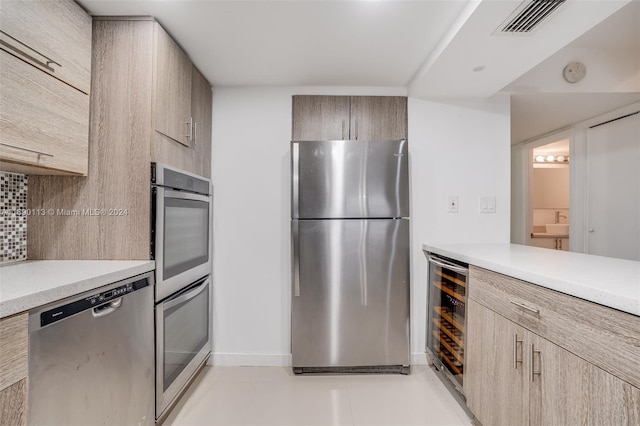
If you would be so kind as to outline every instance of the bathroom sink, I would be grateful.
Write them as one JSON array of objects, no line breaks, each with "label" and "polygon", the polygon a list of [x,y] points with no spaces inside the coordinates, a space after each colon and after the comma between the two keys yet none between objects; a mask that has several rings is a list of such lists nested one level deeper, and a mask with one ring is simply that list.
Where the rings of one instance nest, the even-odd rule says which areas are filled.
[{"label": "bathroom sink", "polygon": [[550,234],[559,235],[568,235],[569,233],[569,224],[546,224],[546,233]]}]

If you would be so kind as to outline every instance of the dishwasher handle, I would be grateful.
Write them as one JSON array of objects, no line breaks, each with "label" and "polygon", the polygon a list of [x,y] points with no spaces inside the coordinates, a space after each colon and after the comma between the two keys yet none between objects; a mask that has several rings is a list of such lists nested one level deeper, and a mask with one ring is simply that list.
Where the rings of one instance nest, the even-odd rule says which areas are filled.
[{"label": "dishwasher handle", "polygon": [[114,312],[122,306],[122,296],[117,299],[109,302],[99,306],[93,308],[92,313],[93,317],[97,318],[106,316]]}]

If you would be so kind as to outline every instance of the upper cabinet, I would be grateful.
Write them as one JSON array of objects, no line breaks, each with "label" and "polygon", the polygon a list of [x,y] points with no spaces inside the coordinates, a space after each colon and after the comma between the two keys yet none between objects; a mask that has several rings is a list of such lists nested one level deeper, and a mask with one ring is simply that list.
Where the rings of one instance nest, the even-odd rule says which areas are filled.
[{"label": "upper cabinet", "polygon": [[351,97],[350,139],[361,140],[398,140],[407,138],[407,97],[362,96],[360,97]]},{"label": "upper cabinet", "polygon": [[156,76],[156,130],[161,133],[184,145],[189,146],[193,138],[193,125],[191,109],[191,93],[192,65],[188,57],[160,25],[156,23],[154,28],[156,49],[156,62],[155,66]]},{"label": "upper cabinet", "polygon": [[[28,221],[29,258],[37,259],[149,259],[151,207],[150,162],[155,161],[199,175],[210,177],[212,99],[211,86],[156,21],[145,17],[93,17],[93,46],[89,173],[85,179],[53,176],[29,176],[28,203],[31,209],[78,210],[89,208],[127,212],[123,215],[103,215],[90,220],[83,216],[63,215],[29,216]],[[168,121],[173,121],[174,136],[170,135]],[[188,134],[192,137],[180,139]]]},{"label": "upper cabinet", "polygon": [[407,138],[407,97],[357,96],[313,96],[301,95],[293,97],[293,115],[292,138],[297,141],[314,140],[398,140]]},{"label": "upper cabinet", "polygon": [[344,96],[310,96],[302,95],[300,96],[293,96],[293,118],[292,139],[296,141],[323,140],[344,140],[349,138],[350,97]]},{"label": "upper cabinet", "polygon": [[86,94],[90,93],[91,67],[91,33],[92,19],[75,1],[53,1],[3,0],[0,4],[0,46],[4,50]]},{"label": "upper cabinet", "polygon": [[198,70],[195,66],[192,67],[191,90],[191,109],[193,117],[193,130],[192,139],[195,152],[194,159],[194,169],[196,174],[209,178],[211,175],[211,150],[212,128],[212,92],[210,84]]},{"label": "upper cabinet", "polygon": [[0,101],[0,170],[31,174],[58,174],[87,175],[88,167],[89,96],[91,80],[91,17],[73,1],[32,1],[10,0],[0,2]]}]

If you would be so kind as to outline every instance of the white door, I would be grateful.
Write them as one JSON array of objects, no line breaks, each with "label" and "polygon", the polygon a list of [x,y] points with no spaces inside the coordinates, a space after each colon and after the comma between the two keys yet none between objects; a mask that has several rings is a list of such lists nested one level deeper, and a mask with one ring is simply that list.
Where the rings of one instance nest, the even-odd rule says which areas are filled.
[{"label": "white door", "polygon": [[592,254],[640,261],[640,114],[636,114],[588,129],[587,139],[587,193],[588,201],[586,242],[588,253]]}]

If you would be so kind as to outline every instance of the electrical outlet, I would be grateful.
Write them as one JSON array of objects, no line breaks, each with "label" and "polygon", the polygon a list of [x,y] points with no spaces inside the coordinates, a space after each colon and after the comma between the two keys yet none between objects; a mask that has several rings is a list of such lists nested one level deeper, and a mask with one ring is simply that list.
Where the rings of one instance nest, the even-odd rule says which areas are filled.
[{"label": "electrical outlet", "polygon": [[457,213],[458,211],[458,197],[456,196],[449,196],[448,199],[448,212],[451,213]]}]

